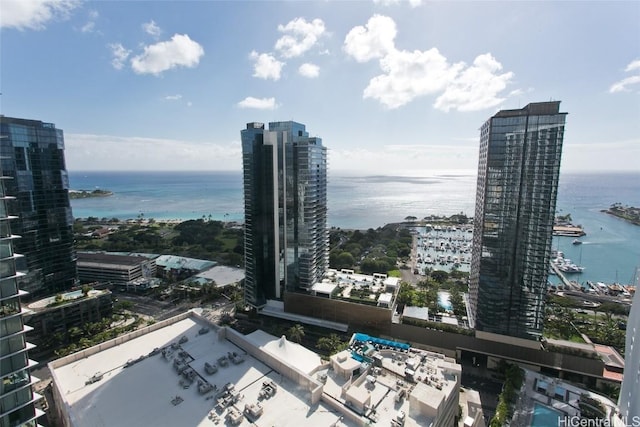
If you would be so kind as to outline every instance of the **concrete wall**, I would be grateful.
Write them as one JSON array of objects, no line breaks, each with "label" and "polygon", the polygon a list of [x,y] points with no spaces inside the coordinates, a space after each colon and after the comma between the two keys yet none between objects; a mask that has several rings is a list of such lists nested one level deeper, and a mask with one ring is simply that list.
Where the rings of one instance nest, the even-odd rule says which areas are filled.
[{"label": "concrete wall", "polygon": [[471,336],[401,324],[391,324],[389,337],[396,340],[416,343],[418,348],[425,348],[432,351],[443,353],[451,357],[456,357],[456,350],[476,352],[481,354],[492,355],[519,363],[535,366],[543,366],[562,371],[572,372],[595,377],[601,377],[604,369],[604,362],[601,360],[567,354],[546,351],[541,349],[514,346],[506,343],[484,340]]},{"label": "concrete wall", "polygon": [[200,316],[198,316],[191,312],[186,312],[171,318],[140,329],[135,330],[129,333],[89,348],[52,361],[48,365],[52,373],[54,369],[87,357],[107,349],[117,346],[153,331],[160,329],[166,326],[180,321],[188,317],[194,315],[212,325],[210,322]]},{"label": "concrete wall", "polygon": [[381,331],[387,330],[391,322],[392,311],[390,309],[354,303],[334,299],[322,298],[304,294],[285,292],[284,303],[285,311],[291,313],[318,318],[334,322],[349,324],[351,327],[358,326],[370,329]]},{"label": "concrete wall", "polygon": [[345,406],[340,402],[336,400],[324,392],[322,395],[322,401],[330,407],[334,409],[337,413],[342,414],[342,416],[347,418],[356,425],[361,427],[365,426],[365,419],[360,416]]}]

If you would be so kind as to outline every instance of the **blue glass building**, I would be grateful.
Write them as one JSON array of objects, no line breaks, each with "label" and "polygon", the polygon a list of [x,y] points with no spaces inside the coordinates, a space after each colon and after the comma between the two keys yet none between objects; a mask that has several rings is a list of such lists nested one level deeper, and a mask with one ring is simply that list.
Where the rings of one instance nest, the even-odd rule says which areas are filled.
[{"label": "blue glass building", "polygon": [[8,213],[17,218],[12,221],[13,232],[22,237],[15,242],[16,251],[24,256],[17,261],[16,269],[27,274],[20,278],[20,288],[34,296],[51,294],[69,289],[76,283],[76,256],[73,244],[73,220],[69,197],[69,184],[64,155],[64,140],[62,130],[56,128],[54,124],[38,121],[0,116],[0,153],[3,173],[12,179],[5,181],[6,193],[16,198],[7,202]]},{"label": "blue glass building", "polygon": [[269,123],[268,129],[261,123],[249,123],[241,133],[243,153],[243,176],[245,219],[245,302],[251,306],[263,307],[268,299],[282,299],[285,292],[306,290],[321,280],[328,266],[327,189],[327,154],[320,138],[310,137],[303,124],[289,121]]},{"label": "blue glass building", "polygon": [[559,102],[530,103],[522,109],[500,111],[488,120],[481,128],[475,216],[470,279],[470,297],[471,325],[478,331],[536,340],[541,337],[544,317],[544,305],[551,252],[553,226],[566,114],[559,112]]}]

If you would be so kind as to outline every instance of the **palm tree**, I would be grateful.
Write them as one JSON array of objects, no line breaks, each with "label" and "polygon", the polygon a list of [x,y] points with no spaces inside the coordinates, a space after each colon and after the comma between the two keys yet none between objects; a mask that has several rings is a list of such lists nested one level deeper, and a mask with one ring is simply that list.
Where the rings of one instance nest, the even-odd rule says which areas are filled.
[{"label": "palm tree", "polygon": [[303,326],[299,324],[295,324],[295,325],[288,329],[289,340],[299,343],[300,343],[305,334],[304,332],[304,328]]}]

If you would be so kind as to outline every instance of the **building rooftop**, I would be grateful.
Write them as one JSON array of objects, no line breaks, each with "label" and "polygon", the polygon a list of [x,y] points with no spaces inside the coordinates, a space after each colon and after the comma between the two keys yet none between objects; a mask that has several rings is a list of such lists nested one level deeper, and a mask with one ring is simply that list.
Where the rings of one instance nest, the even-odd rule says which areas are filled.
[{"label": "building rooftop", "polygon": [[250,334],[246,335],[246,339],[255,346],[264,350],[279,359],[307,374],[313,373],[322,363],[321,358],[315,353],[298,344],[288,341],[284,335],[278,339],[271,335],[261,330],[256,330]]},{"label": "building rooftop", "polygon": [[86,298],[83,295],[82,290],[77,290],[70,292],[60,294],[61,298],[56,296],[49,297],[38,300],[28,304],[28,309],[35,311],[39,311],[56,306],[60,306],[64,304],[78,302],[84,299],[91,298],[106,294],[110,294],[111,292],[107,290],[90,290],[88,293]]},{"label": "building rooftop", "polygon": [[408,306],[408,305],[404,307],[403,313],[403,317],[405,317],[422,320],[429,320],[429,309],[426,307]]},{"label": "building rooftop", "polygon": [[147,261],[147,258],[140,256],[127,255],[113,254],[109,254],[101,252],[77,252],[78,259],[78,263],[82,263],[86,265],[91,264],[99,265],[102,264],[108,264],[122,266],[126,268],[140,264],[142,262]]},{"label": "building rooftop", "polygon": [[224,266],[215,266],[196,275],[196,278],[201,278],[209,280],[213,280],[218,287],[222,287],[238,283],[245,278],[245,273],[243,269]]},{"label": "building rooftop", "polygon": [[316,283],[311,287],[311,291],[316,293],[323,294],[331,295],[334,290],[337,286],[337,284],[323,281],[323,282]]},{"label": "building rooftop", "polygon": [[440,417],[447,418],[453,410],[457,415],[461,368],[454,360],[439,354],[412,348],[406,344],[357,333],[352,338],[349,349],[330,357],[333,369],[325,373],[327,377],[324,392],[338,401],[343,401],[364,418],[381,426],[396,425],[399,417],[404,419],[404,426],[429,426]]},{"label": "building rooftop", "polygon": [[[337,422],[344,414],[322,402],[311,405],[309,388],[317,390],[320,385],[298,369],[310,370],[316,360],[297,344],[286,342],[262,332],[245,336],[226,328],[218,328],[192,311],[50,363],[57,403],[67,410],[66,421],[71,426],[99,425],[114,426],[144,425],[165,426],[212,426],[216,420],[223,425],[233,419],[241,421],[236,425],[274,426],[327,426]],[[242,414],[247,404],[264,411],[252,424]],[[187,367],[184,372],[194,371],[192,383],[184,373],[179,375],[176,365],[182,366],[183,361]],[[208,375],[204,363],[215,366],[216,372]],[[216,389],[202,393],[200,389],[210,383]],[[337,425],[343,426],[357,425],[345,419]],[[264,392],[268,388],[275,393],[269,396]],[[299,384],[291,379],[297,376],[301,378]],[[286,360],[293,361],[294,366],[288,366]],[[220,410],[224,402],[231,403]],[[300,385],[308,380],[308,386]]]},{"label": "building rooftop", "polygon": [[177,270],[184,269],[198,271],[203,271],[216,265],[216,262],[213,261],[197,259],[172,255],[160,255],[156,260],[156,265],[168,269],[173,269]]}]

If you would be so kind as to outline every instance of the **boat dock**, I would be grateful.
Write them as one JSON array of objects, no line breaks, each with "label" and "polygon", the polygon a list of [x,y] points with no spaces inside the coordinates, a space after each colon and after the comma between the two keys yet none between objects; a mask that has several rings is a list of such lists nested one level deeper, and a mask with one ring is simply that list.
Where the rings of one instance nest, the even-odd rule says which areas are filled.
[{"label": "boat dock", "polygon": [[550,266],[551,268],[560,279],[564,286],[569,289],[574,290],[580,290],[581,286],[577,282],[571,281],[566,278],[561,270],[552,262],[551,261]]}]

